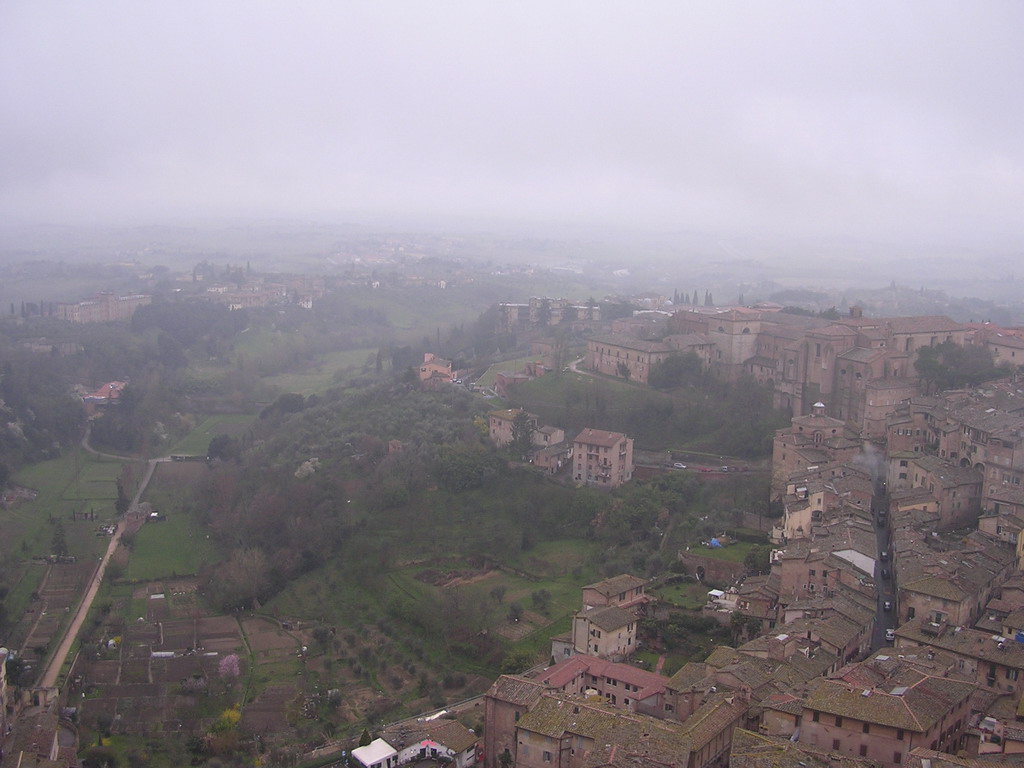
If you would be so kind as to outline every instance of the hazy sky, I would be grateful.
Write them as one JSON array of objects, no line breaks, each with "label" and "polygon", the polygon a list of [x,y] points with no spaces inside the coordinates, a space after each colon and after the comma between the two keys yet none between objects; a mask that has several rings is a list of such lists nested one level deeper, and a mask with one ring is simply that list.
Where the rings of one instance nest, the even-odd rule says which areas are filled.
[{"label": "hazy sky", "polygon": [[160,220],[198,215],[352,216],[353,212],[473,216],[611,223],[657,228],[1020,243],[1024,227],[1024,2],[781,2],[598,2],[292,1],[55,2],[4,0],[0,6],[0,212],[5,220]]}]

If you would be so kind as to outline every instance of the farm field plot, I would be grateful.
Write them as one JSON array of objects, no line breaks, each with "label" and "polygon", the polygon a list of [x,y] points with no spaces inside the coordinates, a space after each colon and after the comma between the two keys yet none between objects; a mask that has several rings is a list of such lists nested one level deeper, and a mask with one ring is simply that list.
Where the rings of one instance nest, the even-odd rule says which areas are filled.
[{"label": "farm field plot", "polygon": [[[158,621],[136,620],[126,623],[120,647],[104,647],[79,656],[73,673],[88,683],[79,709],[82,723],[91,728],[116,717],[115,732],[120,734],[203,733],[219,712],[233,703],[239,692],[219,679],[219,664],[226,655],[241,651],[244,658],[245,645],[239,625],[232,617],[192,617]],[[150,583],[142,589],[152,597],[163,585]],[[196,690],[182,682],[197,681]]]},{"label": "farm field plot", "polygon": [[294,656],[301,647],[301,642],[293,635],[280,627],[277,622],[261,617],[242,619],[242,627],[253,655],[257,662],[279,660]]},{"label": "farm field plot", "polygon": [[57,563],[50,565],[37,591],[37,599],[32,601],[23,618],[15,628],[10,639],[12,646],[22,654],[34,653],[42,659],[70,614],[71,609],[76,605],[82,589],[92,573],[95,566],[93,562],[67,564]]}]

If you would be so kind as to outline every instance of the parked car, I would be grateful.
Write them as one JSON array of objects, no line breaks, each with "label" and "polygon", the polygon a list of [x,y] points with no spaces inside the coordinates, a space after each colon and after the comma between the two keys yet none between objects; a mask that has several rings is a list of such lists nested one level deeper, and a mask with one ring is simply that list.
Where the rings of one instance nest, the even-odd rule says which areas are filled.
[{"label": "parked car", "polygon": [[888,612],[892,611],[893,606],[892,601],[886,599],[883,603],[883,610]]},{"label": "parked car", "polygon": [[686,469],[687,465],[683,463],[682,463],[677,462],[672,465],[676,469]]},{"label": "parked car", "polygon": [[885,631],[885,640],[888,642],[895,642],[895,628],[887,628]]},{"label": "parked car", "polygon": [[883,562],[887,562],[889,559],[889,554],[887,550],[882,550],[880,553],[880,560]]},{"label": "parked car", "polygon": [[889,569],[885,568],[881,568],[881,576],[883,580],[887,580],[889,579],[891,574],[890,573]]}]

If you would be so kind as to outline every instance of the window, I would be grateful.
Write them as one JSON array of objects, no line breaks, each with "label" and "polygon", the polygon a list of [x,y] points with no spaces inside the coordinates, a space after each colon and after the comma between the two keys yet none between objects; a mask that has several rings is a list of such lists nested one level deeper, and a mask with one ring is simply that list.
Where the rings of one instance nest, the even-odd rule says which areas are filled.
[{"label": "window", "polygon": [[838,751],[840,747],[840,742],[837,738],[832,741],[832,749],[836,751]]},{"label": "window", "polygon": [[543,761],[546,762],[551,762],[552,760],[552,756],[551,752],[547,751],[543,751]]},{"label": "window", "polygon": [[815,722],[819,722],[819,712],[815,711],[814,711],[812,715],[812,721]]},{"label": "window", "polygon": [[899,764],[901,764],[902,760],[902,753],[898,752],[894,752],[893,762],[898,765]]},{"label": "window", "polygon": [[863,757],[867,756],[867,745],[863,744],[859,746],[859,755]]},{"label": "window", "polygon": [[866,722],[862,724],[862,732],[866,734],[870,733],[870,724]]},{"label": "window", "polygon": [[835,725],[838,727],[842,727],[843,723],[843,719],[842,716],[837,715],[835,718]]},{"label": "window", "polygon": [[514,718],[515,722],[518,722],[520,719],[521,713],[517,711],[518,712],[515,712]]},{"label": "window", "polygon": [[[904,740],[904,729],[897,729],[897,739],[900,740]],[[900,760],[896,760],[897,763]]]}]

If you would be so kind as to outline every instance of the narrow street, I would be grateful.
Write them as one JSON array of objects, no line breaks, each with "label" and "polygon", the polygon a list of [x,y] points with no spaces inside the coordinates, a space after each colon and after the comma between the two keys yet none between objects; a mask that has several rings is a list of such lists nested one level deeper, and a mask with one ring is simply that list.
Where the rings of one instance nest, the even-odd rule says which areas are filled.
[{"label": "narrow street", "polygon": [[[893,576],[888,509],[888,498],[884,484],[880,481],[876,481],[872,505],[872,517],[875,528],[877,553],[875,571],[876,597],[876,621],[872,637],[871,650],[875,651],[890,644],[885,639],[885,630],[896,627],[896,601]],[[884,610],[887,600],[891,607],[890,611]],[[887,559],[883,560],[882,552],[887,553]],[[888,574],[888,578],[883,577],[883,573]],[[884,524],[879,524],[880,519]]]}]

